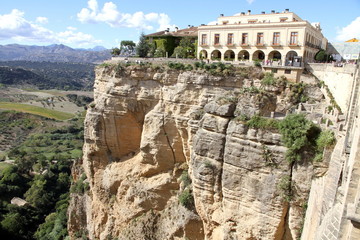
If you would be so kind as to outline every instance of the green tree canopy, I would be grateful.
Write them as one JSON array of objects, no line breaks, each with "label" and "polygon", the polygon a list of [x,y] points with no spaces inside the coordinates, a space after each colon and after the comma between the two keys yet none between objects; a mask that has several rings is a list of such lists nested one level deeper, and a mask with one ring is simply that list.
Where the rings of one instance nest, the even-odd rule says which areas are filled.
[{"label": "green tree canopy", "polygon": [[123,51],[128,52],[133,52],[136,46],[136,45],[133,41],[129,40],[123,40],[122,42],[121,40],[120,47],[120,51],[123,52]]},{"label": "green tree canopy", "polygon": [[112,55],[116,56],[120,55],[120,49],[116,47],[114,48],[112,48],[111,53]]},{"label": "green tree canopy", "polygon": [[327,60],[327,56],[328,56],[325,51],[326,50],[319,50],[315,56],[315,60],[318,61],[323,62]]},{"label": "green tree canopy", "polygon": [[193,58],[195,55],[195,51],[196,51],[194,42],[193,44],[192,41],[193,40],[189,37],[185,37],[181,39],[178,47],[176,47],[172,56],[176,56],[182,58]]}]

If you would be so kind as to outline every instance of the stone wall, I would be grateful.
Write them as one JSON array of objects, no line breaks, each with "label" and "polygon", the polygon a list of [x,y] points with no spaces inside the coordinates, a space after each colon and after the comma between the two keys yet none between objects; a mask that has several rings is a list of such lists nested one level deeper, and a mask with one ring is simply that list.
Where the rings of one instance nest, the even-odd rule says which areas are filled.
[{"label": "stone wall", "polygon": [[[313,180],[308,203],[304,226],[301,239],[306,240],[315,240],[360,239],[360,160],[360,128],[359,89],[360,79],[359,72],[353,66],[342,68],[335,68],[326,65],[314,64],[312,69],[316,75],[317,73],[321,81],[323,76],[331,84],[335,81],[341,81],[341,75],[349,82],[352,77],[351,87],[346,92],[342,92],[346,88],[332,88],[332,94],[339,97],[342,94],[347,97],[349,103],[345,110],[348,112],[344,131],[338,131],[338,140],[330,160],[328,171],[322,176]],[[324,72],[332,69],[333,68],[334,72]],[[351,71],[355,72],[354,76],[351,76]],[[334,77],[332,80],[330,76]]]},{"label": "stone wall", "polygon": [[353,86],[353,81],[354,83],[356,65],[352,64],[348,64],[341,67],[336,67],[332,64],[314,63],[309,63],[306,67],[311,73],[326,84],[333,95],[337,103],[345,114],[349,106],[351,94]]}]

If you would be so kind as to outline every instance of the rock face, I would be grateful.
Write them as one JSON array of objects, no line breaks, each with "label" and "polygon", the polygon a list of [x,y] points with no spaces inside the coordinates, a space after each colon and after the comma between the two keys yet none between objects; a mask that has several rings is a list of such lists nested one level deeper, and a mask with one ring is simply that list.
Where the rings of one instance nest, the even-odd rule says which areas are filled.
[{"label": "rock face", "polygon": [[[96,79],[94,88],[95,102],[88,111],[85,122],[85,141],[82,165],[91,189],[82,196],[73,193],[69,216],[69,232],[73,239],[84,233],[91,239],[295,239],[299,237],[303,213],[302,204],[307,197],[313,169],[305,163],[291,164],[286,161],[284,155],[286,148],[282,146],[279,133],[248,128],[241,120],[241,116],[257,114],[269,116],[271,112],[280,109],[284,112],[288,110],[283,103],[289,89],[282,87],[271,89],[265,93],[248,91],[249,87],[259,85],[259,80],[235,76],[213,76],[203,72],[166,70],[161,71],[141,66],[118,67],[107,66],[96,68]],[[185,207],[178,202],[185,188],[193,195],[195,206]],[[290,187],[297,190],[290,203],[284,200],[285,190]],[[193,183],[187,186],[181,178],[187,171]]]}]

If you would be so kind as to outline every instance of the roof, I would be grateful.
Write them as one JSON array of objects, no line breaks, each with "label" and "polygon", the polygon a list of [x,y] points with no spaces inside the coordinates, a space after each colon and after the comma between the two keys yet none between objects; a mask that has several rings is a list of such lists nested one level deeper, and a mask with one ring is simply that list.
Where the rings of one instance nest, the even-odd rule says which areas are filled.
[{"label": "roof", "polygon": [[167,30],[154,33],[146,35],[144,36],[148,37],[165,36],[183,37],[189,36],[192,37],[197,37],[198,33],[198,27],[188,27],[188,28],[176,30],[174,31],[167,31]]},{"label": "roof", "polygon": [[354,38],[352,39],[351,39],[345,42],[359,42],[359,40],[355,38]]}]

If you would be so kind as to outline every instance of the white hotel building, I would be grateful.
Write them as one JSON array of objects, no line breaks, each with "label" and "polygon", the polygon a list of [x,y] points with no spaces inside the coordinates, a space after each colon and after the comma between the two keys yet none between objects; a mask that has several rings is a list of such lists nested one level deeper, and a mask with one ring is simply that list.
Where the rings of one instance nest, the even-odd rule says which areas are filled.
[{"label": "white hotel building", "polygon": [[273,11],[266,15],[264,11],[262,14],[251,14],[251,11],[234,16],[220,16],[215,25],[202,25],[198,27],[198,58],[213,60],[232,61],[251,61],[258,60],[266,62],[272,62],[280,66],[288,66],[301,67],[300,62],[312,62],[316,53],[321,49],[327,49],[327,39],[323,36],[319,23],[311,24],[307,21],[302,19],[294,13],[287,9],[280,13]]}]

